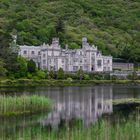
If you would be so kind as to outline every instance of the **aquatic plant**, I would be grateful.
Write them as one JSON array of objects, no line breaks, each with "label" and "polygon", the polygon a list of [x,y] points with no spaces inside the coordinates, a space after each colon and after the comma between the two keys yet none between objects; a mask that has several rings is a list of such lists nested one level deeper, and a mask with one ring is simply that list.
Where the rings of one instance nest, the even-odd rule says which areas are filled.
[{"label": "aquatic plant", "polygon": [[134,104],[135,103],[140,104],[140,99],[134,98],[127,98],[125,99],[117,99],[113,100],[112,104],[113,102],[113,105],[128,104]]},{"label": "aquatic plant", "polygon": [[45,110],[48,110],[51,106],[51,102],[47,97],[43,96],[36,96],[38,95],[28,96],[25,95],[21,96],[2,96],[1,94],[0,99],[0,116],[5,116],[21,114],[28,113],[33,113]]}]

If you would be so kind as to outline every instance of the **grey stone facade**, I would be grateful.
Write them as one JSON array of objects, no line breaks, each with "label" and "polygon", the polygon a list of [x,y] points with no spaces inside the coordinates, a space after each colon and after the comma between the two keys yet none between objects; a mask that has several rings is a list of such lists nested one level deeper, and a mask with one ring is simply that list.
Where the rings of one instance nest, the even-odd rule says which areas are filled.
[{"label": "grey stone facade", "polygon": [[28,59],[33,59],[36,63],[36,65],[42,69],[46,69],[50,70],[53,69],[58,72],[59,68],[63,68],[64,71],[69,72],[75,72],[81,69],[86,72],[95,72],[112,71],[112,56],[106,56],[102,55],[100,51],[98,51],[97,46],[91,45],[87,42],[87,38],[83,38],[82,41],[82,45],[81,49],[77,49],[71,50],[73,49],[68,49],[68,46],[66,45],[65,49],[62,49],[59,43],[59,39],[57,38],[53,38],[52,43],[51,45],[47,44],[44,43],[43,45],[39,46],[25,46],[27,45],[20,46],[19,55]]}]

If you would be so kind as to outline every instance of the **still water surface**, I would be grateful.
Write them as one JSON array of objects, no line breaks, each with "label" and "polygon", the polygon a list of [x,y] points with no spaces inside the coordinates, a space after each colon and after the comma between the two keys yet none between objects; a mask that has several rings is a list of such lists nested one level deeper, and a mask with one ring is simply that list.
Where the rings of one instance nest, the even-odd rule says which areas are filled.
[{"label": "still water surface", "polygon": [[[6,138],[13,137],[13,139],[16,132],[17,134],[17,131],[23,131],[26,129],[30,128],[34,128],[35,126],[48,127],[48,126],[55,129],[59,129],[59,127],[62,121],[67,122],[68,122],[74,119],[81,119],[83,122],[84,127],[87,127],[97,121],[105,114],[111,115],[115,112],[116,106],[113,105],[113,100],[119,99],[140,98],[140,86],[126,86],[122,85],[108,86],[103,86],[99,85],[101,86],[78,87],[48,87],[24,88],[12,88],[0,89],[0,94],[7,93],[8,93],[19,96],[22,95],[35,95],[46,96],[53,100],[54,106],[53,110],[48,114],[45,112],[40,113],[36,115],[29,115],[17,117],[5,118],[0,118],[0,136],[6,139]],[[122,109],[125,113],[125,108],[119,108]]]}]

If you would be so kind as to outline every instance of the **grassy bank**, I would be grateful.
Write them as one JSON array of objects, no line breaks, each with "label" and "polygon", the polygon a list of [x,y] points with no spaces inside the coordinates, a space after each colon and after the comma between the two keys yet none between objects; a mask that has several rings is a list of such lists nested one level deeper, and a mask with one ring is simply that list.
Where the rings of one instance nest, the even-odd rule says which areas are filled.
[{"label": "grassy bank", "polygon": [[24,79],[12,80],[6,79],[8,80],[1,80],[0,83],[0,87],[11,87],[16,86],[14,87],[22,86],[20,87],[25,86],[80,86],[89,85],[106,84],[140,84],[140,80],[80,80],[82,81],[78,80],[71,80],[73,81],[65,80],[40,80]]},{"label": "grassy bank", "polygon": [[25,96],[12,96],[14,97],[8,96],[0,96],[0,116],[7,116],[18,115],[28,113],[34,113],[42,111],[49,110],[51,106],[51,101],[47,98],[43,96],[35,96],[37,95],[31,96],[27,96],[23,95]]}]

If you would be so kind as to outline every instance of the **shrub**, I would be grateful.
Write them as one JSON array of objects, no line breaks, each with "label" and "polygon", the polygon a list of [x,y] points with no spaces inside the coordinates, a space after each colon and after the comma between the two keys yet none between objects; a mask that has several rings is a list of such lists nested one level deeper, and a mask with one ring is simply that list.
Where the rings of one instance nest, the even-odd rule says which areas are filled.
[{"label": "shrub", "polygon": [[27,78],[29,79],[33,79],[31,78],[33,77],[31,73],[28,72],[27,74]]},{"label": "shrub", "polygon": [[70,84],[73,80],[73,79],[69,77],[68,79],[67,77],[67,80]]},{"label": "shrub", "polygon": [[36,71],[38,72],[36,73],[38,78],[41,79],[45,79],[46,75],[47,74],[43,71],[39,70],[40,71]]},{"label": "shrub", "polygon": [[90,80],[90,78],[88,74],[84,74],[84,80]]},{"label": "shrub", "polygon": [[78,80],[82,80],[84,77],[84,73],[82,69],[79,69],[77,72],[77,76]]}]

